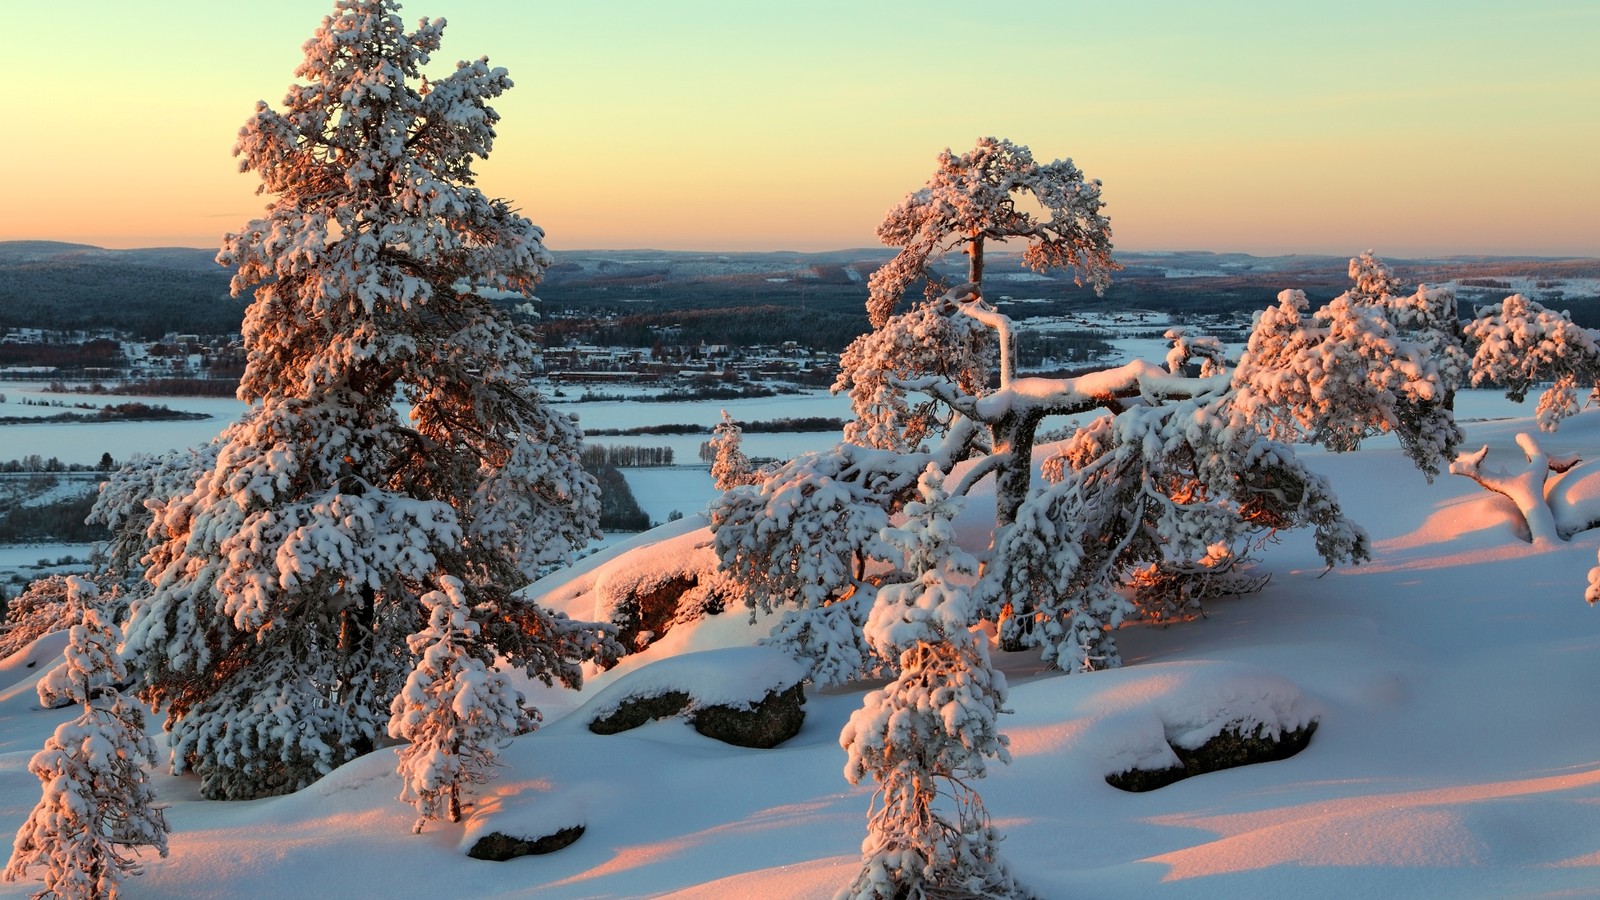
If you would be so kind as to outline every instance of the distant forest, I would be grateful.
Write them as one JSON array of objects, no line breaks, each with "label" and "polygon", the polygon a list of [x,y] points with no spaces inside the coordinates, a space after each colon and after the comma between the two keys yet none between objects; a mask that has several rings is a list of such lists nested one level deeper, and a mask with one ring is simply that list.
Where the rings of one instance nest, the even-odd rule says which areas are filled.
[{"label": "distant forest", "polygon": [[[650,347],[670,328],[676,344],[773,344],[791,341],[810,349],[835,353],[865,330],[866,277],[890,255],[883,249],[815,253],[704,254],[656,251],[580,251],[560,253],[538,290],[541,329],[552,346],[571,340],[614,346]],[[229,273],[213,262],[214,251],[183,248],[118,251],[46,242],[0,242],[0,332],[7,328],[112,329],[150,341],[172,332],[218,335],[238,333],[248,299],[228,296]],[[987,281],[991,301],[1047,299],[1051,304],[1009,303],[1004,310],[1017,319],[1078,309],[1145,310],[1188,316],[1256,311],[1269,305],[1283,288],[1302,288],[1314,302],[1331,298],[1347,287],[1346,259],[1334,257],[1256,257],[1198,252],[1174,254],[1130,254],[1103,299],[1073,284],[1070,277],[1028,277],[1015,256],[993,256]],[[1600,260],[1461,259],[1389,262],[1408,284],[1462,279],[1461,308],[1501,300],[1506,277],[1600,279]],[[1537,297],[1544,305],[1569,310],[1579,324],[1600,328],[1600,297],[1560,290],[1555,279]],[[948,258],[941,273],[952,282],[964,277],[960,256]]]},{"label": "distant forest", "polygon": [[111,330],[132,334],[143,340],[155,340],[167,333],[231,334],[239,332],[247,300],[229,297],[229,274],[219,267],[203,271],[112,261],[51,260],[21,263],[0,262],[0,328],[44,327],[57,330]]}]

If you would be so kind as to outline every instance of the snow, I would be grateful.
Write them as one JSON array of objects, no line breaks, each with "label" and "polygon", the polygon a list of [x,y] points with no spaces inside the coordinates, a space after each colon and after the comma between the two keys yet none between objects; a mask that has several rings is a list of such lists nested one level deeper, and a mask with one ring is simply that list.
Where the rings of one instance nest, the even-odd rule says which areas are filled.
[{"label": "snow", "polygon": [[[1600,794],[1600,719],[1587,712],[1600,670],[1600,612],[1583,604],[1584,573],[1594,564],[1600,531],[1534,548],[1519,535],[1520,519],[1511,502],[1458,475],[1426,482],[1391,441],[1377,440],[1348,455],[1300,451],[1373,538],[1372,562],[1326,573],[1306,534],[1292,534],[1261,554],[1273,580],[1258,594],[1211,602],[1206,619],[1165,627],[1120,631],[1125,669],[1070,677],[1041,670],[1035,653],[993,655],[1012,687],[1001,724],[1014,758],[978,783],[1016,877],[1043,897],[1412,896],[1487,898],[1590,894],[1600,879],[1592,816]],[[653,661],[751,644],[766,628],[739,610],[677,629],[615,674],[593,677],[583,692],[532,694],[547,723],[501,750],[500,776],[483,787],[464,823],[409,833],[414,811],[400,800],[393,748],[355,760],[296,795],[246,802],[200,801],[193,777],[157,776],[156,787],[172,826],[171,855],[122,885],[128,897],[428,896],[565,897],[829,897],[856,873],[871,787],[847,785],[837,735],[869,686],[809,692],[802,732],[773,751],[734,748],[702,737],[676,718],[608,737],[588,733],[580,710],[629,672],[645,674]],[[1143,794],[1121,793],[1102,779],[1130,762],[1163,763],[1162,741],[1191,739],[1240,716],[1291,727],[1315,717],[1320,725],[1307,750],[1289,760],[1210,773]],[[61,635],[31,649],[35,666],[0,660],[0,703],[0,833],[18,828],[40,793],[26,762],[72,710],[39,710],[33,684],[65,642]],[[1464,391],[1465,447],[1490,446],[1489,459],[1520,462],[1517,433],[1537,431],[1529,410]],[[586,826],[574,845],[550,855],[495,864],[465,858],[463,847],[484,830]],[[1600,458],[1600,412],[1584,412],[1539,439],[1546,452]],[[621,561],[626,548],[609,550],[541,583],[549,591]],[[1561,478],[1573,506],[1600,503],[1600,486],[1576,470]],[[694,532],[704,525],[692,516],[631,543]],[[27,897],[34,884],[0,884],[0,898]],[[737,683],[733,664],[705,668]]]},{"label": "snow", "polygon": [[587,723],[610,715],[629,699],[653,697],[672,692],[686,692],[695,706],[726,706],[748,708],[760,702],[769,692],[788,689],[804,678],[804,667],[791,657],[772,648],[756,646],[727,648],[685,653],[658,660],[646,660],[644,655],[622,662],[577,716],[580,721]]},{"label": "snow", "polygon": [[92,478],[79,477],[75,478],[59,477],[54,485],[40,493],[26,497],[19,505],[25,508],[45,506],[70,500],[95,493],[98,485]]},{"label": "snow", "polygon": [[1591,527],[1600,522],[1600,462],[1592,461],[1586,464],[1579,464],[1566,472],[1551,479],[1547,495],[1558,530],[1563,534],[1571,534]]},{"label": "snow", "polygon": [[702,511],[715,493],[709,469],[705,467],[674,466],[659,468],[631,468],[621,470],[640,507],[653,523],[665,523],[674,512],[687,516]]},{"label": "snow", "polygon": [[649,533],[654,541],[636,550],[638,541],[610,548],[585,560],[576,567],[558,572],[529,587],[525,593],[543,598],[542,603],[577,619],[608,622],[625,596],[652,591],[661,583],[674,578],[700,574],[715,566],[716,556],[704,547],[711,540],[703,516],[689,516]]},{"label": "snow", "polygon": [[[25,647],[0,660],[0,691],[4,692],[0,697],[10,698],[13,686],[24,679],[47,672],[61,656],[67,644],[68,632],[64,629],[37,639]],[[6,746],[0,742],[0,747]]]}]

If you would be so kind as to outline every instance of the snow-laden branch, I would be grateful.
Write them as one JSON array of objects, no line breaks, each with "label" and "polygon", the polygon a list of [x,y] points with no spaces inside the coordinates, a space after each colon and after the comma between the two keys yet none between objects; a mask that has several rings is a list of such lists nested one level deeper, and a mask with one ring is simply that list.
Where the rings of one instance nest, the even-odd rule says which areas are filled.
[{"label": "snow-laden branch", "polygon": [[1551,473],[1564,473],[1579,461],[1574,457],[1552,458],[1541,448],[1533,435],[1519,432],[1515,438],[1528,463],[1522,470],[1513,472],[1499,466],[1485,465],[1489,447],[1485,445],[1474,453],[1460,455],[1450,464],[1449,473],[1470,478],[1485,488],[1508,497],[1517,507],[1528,527],[1530,539],[1535,545],[1545,546],[1560,541],[1562,536],[1553,512],[1546,498],[1546,484]]},{"label": "snow-laden branch", "polygon": [[1536,415],[1540,430],[1555,431],[1563,419],[1578,411],[1576,392],[1581,387],[1600,387],[1600,345],[1594,333],[1574,323],[1567,313],[1550,310],[1518,293],[1496,304],[1478,309],[1478,317],[1464,328],[1465,337],[1477,345],[1471,361],[1472,385],[1492,384],[1504,387],[1508,398],[1520,402],[1536,383],[1552,383],[1540,396]]}]

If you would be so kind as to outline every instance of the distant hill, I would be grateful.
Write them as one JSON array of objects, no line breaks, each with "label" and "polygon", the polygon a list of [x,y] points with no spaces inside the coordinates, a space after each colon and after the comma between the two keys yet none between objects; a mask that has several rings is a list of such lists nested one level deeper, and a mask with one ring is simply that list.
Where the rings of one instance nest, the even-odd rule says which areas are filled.
[{"label": "distant hill", "polygon": [[215,263],[215,251],[184,248],[109,250],[86,245],[38,241],[0,242],[0,327],[47,327],[57,329],[115,329],[152,339],[173,330],[217,334],[238,332],[246,301],[229,297],[230,273]]},{"label": "distant hill", "polygon": [[210,272],[222,272],[215,260],[216,250],[176,247],[147,248],[124,250],[107,249],[89,245],[48,241],[0,241],[0,266],[57,262],[78,263],[93,265],[111,265],[120,264]]},{"label": "distant hill", "polygon": [[[818,252],[715,252],[636,250],[561,250],[538,290],[547,327],[558,336],[569,328],[562,319],[606,317],[615,342],[648,345],[655,328],[680,326],[685,337],[718,342],[793,340],[821,349],[837,350],[867,326],[863,306],[868,276],[893,254],[884,247]],[[151,338],[173,331],[221,334],[238,332],[247,299],[228,297],[229,272],[215,263],[215,250],[188,248],[105,249],[87,245],[44,241],[0,241],[0,327],[111,328]],[[1058,302],[1027,307],[1041,312],[1087,305],[1191,314],[1263,309],[1283,288],[1303,288],[1314,300],[1327,299],[1347,287],[1347,257],[1298,255],[1271,257],[1201,251],[1119,253],[1124,267],[1103,299],[1073,284],[1070,275],[1041,276],[1023,267],[1019,253],[991,253],[986,276],[990,298],[1041,299]],[[1389,259],[1391,266],[1407,283],[1457,283],[1465,305],[1494,301],[1514,288],[1550,305],[1570,309],[1583,324],[1600,327],[1600,259],[1550,259],[1523,257],[1459,257],[1443,259]],[[964,259],[957,254],[946,261],[945,274],[953,282],[964,278]]]}]

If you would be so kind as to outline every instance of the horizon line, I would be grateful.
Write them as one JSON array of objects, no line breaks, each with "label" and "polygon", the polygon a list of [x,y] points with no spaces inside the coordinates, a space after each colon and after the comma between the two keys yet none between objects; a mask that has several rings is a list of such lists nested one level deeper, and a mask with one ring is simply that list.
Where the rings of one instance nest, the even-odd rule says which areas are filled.
[{"label": "horizon line", "polygon": [[[864,246],[811,250],[778,248],[754,250],[750,249],[681,248],[669,249],[645,246],[553,248],[546,244],[552,254],[646,253],[731,256],[746,255],[794,255],[798,256],[852,253],[894,253],[896,248],[882,246]],[[1302,257],[1336,259],[1354,257],[1348,252],[1305,251],[1265,252],[1195,248],[1147,248],[1116,251],[1131,255],[1188,255],[1243,256],[1264,259],[1298,258]],[[1600,260],[1600,255],[1525,252],[1513,253],[1455,252],[1417,255],[1379,255],[1386,260],[1526,259],[1545,260]],[[42,244],[84,248],[116,253],[129,253],[145,251],[190,250],[197,252],[214,252],[210,247],[178,244],[161,244],[133,247],[108,247],[84,242],[44,238],[0,238],[0,246],[12,244]],[[987,252],[989,256],[1021,255],[1021,251],[1004,249],[1003,245]]]}]

